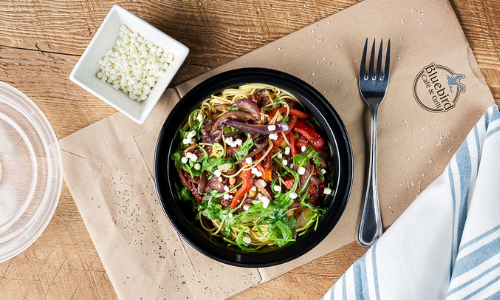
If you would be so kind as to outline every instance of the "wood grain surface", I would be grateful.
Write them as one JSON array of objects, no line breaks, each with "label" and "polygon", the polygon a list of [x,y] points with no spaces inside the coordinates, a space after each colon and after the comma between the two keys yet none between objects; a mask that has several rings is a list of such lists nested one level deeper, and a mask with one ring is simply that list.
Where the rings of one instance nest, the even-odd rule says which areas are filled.
[{"label": "wood grain surface", "polygon": [[[171,84],[173,86],[190,79],[323,18],[355,4],[355,0],[278,1],[274,0],[230,1],[215,0],[203,1],[120,1],[116,2],[93,0],[24,0],[2,1],[0,7],[0,80],[20,89],[37,104],[51,123],[59,139],[114,113],[114,109],[69,81],[68,76],[113,4],[119,4],[189,47],[192,51]],[[116,295],[113,289],[67,187],[63,185],[60,201],[52,221],[37,241],[23,253],[8,261],[0,264],[0,299],[115,299]],[[237,295],[232,299],[319,299],[355,260],[364,254],[365,249],[353,243],[268,282]],[[495,99],[500,105],[500,4],[498,0],[450,0]]]}]

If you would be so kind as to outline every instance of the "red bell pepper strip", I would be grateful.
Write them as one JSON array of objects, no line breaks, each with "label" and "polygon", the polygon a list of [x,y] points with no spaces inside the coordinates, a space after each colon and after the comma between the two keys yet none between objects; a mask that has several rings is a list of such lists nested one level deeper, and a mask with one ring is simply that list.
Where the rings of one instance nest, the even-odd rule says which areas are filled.
[{"label": "red bell pepper strip", "polygon": [[297,140],[296,142],[296,146],[299,147],[306,146],[306,148],[309,144],[305,137],[301,135]]},{"label": "red bell pepper strip", "polygon": [[292,121],[291,119],[290,123],[288,123],[289,129],[291,132],[295,126],[297,121],[297,117],[293,116],[292,117]]},{"label": "red bell pepper strip", "polygon": [[241,198],[252,188],[253,184],[252,175],[250,170],[246,170],[241,173],[241,177],[243,181],[243,185],[240,188],[236,193],[232,200],[232,202],[230,208],[233,209],[239,204]]},{"label": "red bell pepper strip", "polygon": [[[288,108],[289,114],[289,115],[294,116],[300,119],[309,119],[313,117],[313,115],[303,112],[293,108]],[[284,114],[287,112],[287,108],[285,107],[281,108],[278,108],[272,111],[269,115],[270,119],[272,119],[277,112]]]},{"label": "red bell pepper strip", "polygon": [[285,185],[288,190],[292,189],[292,188],[294,184],[294,180],[292,177],[291,179],[285,180]]},{"label": "red bell pepper strip", "polygon": [[295,131],[303,135],[313,146],[316,150],[318,150],[322,148],[325,144],[325,140],[313,129],[307,126],[303,123],[301,121],[297,121],[294,130]]},{"label": "red bell pepper strip", "polygon": [[273,144],[273,148],[271,150],[268,155],[272,155],[280,146],[282,143],[284,139],[284,137],[282,133],[278,133],[278,138],[276,140],[272,140]]},{"label": "red bell pepper strip", "polygon": [[[271,172],[271,181],[272,179],[272,171],[273,169],[271,155],[268,155],[259,163],[265,172],[258,170],[264,174],[266,172]],[[257,153],[256,160],[260,160],[261,157],[262,159],[262,152],[258,154]]]},{"label": "red bell pepper strip", "polygon": [[293,131],[289,131],[286,135],[287,140],[288,139],[290,146],[291,153],[292,157],[296,154],[295,141],[295,137]]},{"label": "red bell pepper strip", "polygon": [[194,143],[190,145],[185,149],[189,149],[184,151],[187,153],[188,152],[193,153],[195,151],[196,147],[196,145],[198,144]]},{"label": "red bell pepper strip", "polygon": [[263,174],[261,177],[261,178],[265,180],[272,181],[272,169],[268,168],[264,168],[262,165],[262,162],[256,166],[257,170]]}]

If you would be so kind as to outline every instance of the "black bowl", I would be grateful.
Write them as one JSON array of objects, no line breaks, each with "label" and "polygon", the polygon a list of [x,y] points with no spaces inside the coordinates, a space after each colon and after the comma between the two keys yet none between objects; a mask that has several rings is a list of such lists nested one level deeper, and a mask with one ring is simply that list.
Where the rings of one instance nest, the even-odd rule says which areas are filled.
[{"label": "black bowl", "polygon": [[[213,259],[228,264],[243,267],[267,267],[287,262],[306,253],[322,241],[332,230],[340,218],[348,201],[352,185],[353,171],[353,164],[351,144],[346,130],[339,116],[327,100],[316,90],[304,81],[286,73],[270,69],[254,68],[246,68],[227,71],[207,79],[188,92],[175,106],[165,122],[158,138],[155,156],[155,180],[158,196],[164,211],[173,226],[182,237],[192,246],[200,252]],[[178,200],[175,191],[174,181],[179,179],[170,155],[176,150],[180,140],[178,135],[179,129],[191,111],[200,105],[203,100],[227,88],[236,87],[246,83],[263,83],[279,87],[288,91],[297,97],[309,112],[313,114],[321,126],[332,147],[332,154],[331,163],[334,169],[333,180],[333,197],[329,197],[327,202],[328,210],[320,221],[316,231],[311,231],[286,247],[269,249],[265,248],[253,253],[243,252],[236,247],[228,247],[226,243],[218,240],[209,239],[194,219],[195,214],[190,201]]]}]

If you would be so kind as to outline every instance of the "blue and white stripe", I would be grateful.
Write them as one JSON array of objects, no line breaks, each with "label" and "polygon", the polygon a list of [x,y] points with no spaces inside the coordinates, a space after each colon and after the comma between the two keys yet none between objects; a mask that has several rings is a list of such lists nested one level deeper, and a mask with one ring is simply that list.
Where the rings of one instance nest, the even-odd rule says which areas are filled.
[{"label": "blue and white stripe", "polygon": [[497,106],[489,108],[454,155],[443,174],[424,191],[382,237],[363,257],[356,261],[322,299],[330,299],[500,299],[500,115]]}]

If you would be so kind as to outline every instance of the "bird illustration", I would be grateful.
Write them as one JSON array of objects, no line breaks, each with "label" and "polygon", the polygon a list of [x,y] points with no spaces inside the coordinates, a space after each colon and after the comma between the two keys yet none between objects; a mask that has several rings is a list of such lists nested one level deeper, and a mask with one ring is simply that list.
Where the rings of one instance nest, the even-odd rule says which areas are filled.
[{"label": "bird illustration", "polygon": [[466,76],[458,74],[454,74],[452,75],[446,75],[449,87],[451,92],[453,93],[453,86],[458,86],[461,92],[465,92],[465,85],[460,83],[460,80]]}]

